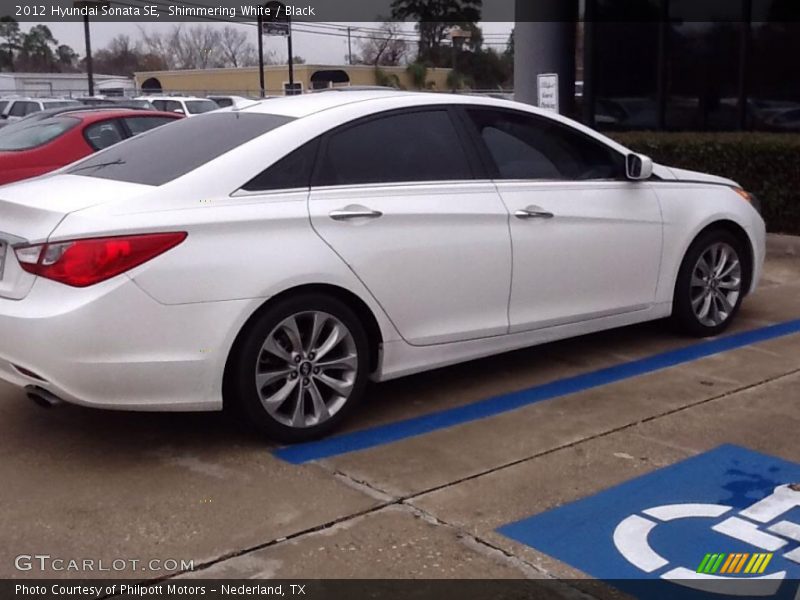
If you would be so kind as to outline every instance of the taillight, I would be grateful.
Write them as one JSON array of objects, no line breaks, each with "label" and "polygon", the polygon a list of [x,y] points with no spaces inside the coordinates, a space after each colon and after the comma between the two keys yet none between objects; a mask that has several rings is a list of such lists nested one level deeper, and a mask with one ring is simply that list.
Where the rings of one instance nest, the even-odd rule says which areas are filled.
[{"label": "taillight", "polygon": [[188,235],[184,232],[173,232],[100,238],[82,239],[53,243],[16,247],[15,252],[19,264],[25,271],[75,287],[86,287],[108,279],[127,271],[148,261],[181,243]]}]

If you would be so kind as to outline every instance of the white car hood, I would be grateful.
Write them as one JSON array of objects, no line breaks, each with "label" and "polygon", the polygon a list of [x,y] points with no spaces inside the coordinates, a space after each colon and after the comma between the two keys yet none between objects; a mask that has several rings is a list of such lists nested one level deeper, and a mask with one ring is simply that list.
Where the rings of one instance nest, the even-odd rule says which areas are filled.
[{"label": "white car hood", "polygon": [[741,187],[739,184],[732,180],[722,177],[700,172],[676,168],[674,167],[664,167],[667,169],[673,174],[676,180],[732,186],[735,187]]}]

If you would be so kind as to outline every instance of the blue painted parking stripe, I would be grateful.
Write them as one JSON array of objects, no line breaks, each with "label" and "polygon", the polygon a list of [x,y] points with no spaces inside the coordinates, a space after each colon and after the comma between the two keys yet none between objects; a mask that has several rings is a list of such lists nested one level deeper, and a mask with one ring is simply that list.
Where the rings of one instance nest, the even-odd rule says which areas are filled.
[{"label": "blue painted parking stripe", "polygon": [[800,318],[757,329],[725,336],[679,349],[660,353],[655,355],[479,401],[466,405],[370,428],[334,436],[322,440],[283,447],[274,451],[275,456],[290,463],[299,464],[383,445],[507,412],[542,401],[594,388],[682,364],[727,351],[766,341],[800,332]]}]

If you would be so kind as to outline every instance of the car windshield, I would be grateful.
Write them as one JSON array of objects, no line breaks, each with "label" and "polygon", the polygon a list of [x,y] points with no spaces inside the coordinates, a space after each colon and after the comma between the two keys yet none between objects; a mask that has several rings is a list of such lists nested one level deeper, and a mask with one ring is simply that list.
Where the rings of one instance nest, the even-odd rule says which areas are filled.
[{"label": "car windshield", "polygon": [[60,117],[29,124],[28,126],[9,131],[4,131],[0,141],[0,151],[18,151],[27,150],[47,144],[78,124],[79,120],[67,117]]},{"label": "car windshield", "polygon": [[187,109],[190,114],[199,114],[209,112],[220,108],[218,104],[211,100],[187,100],[185,103]]},{"label": "car windshield", "polygon": [[162,185],[191,171],[244,143],[294,120],[290,117],[268,114],[246,113],[218,113],[200,118],[181,119],[166,127],[160,127],[114,146],[75,165],[67,172],[80,175],[149,185]]}]

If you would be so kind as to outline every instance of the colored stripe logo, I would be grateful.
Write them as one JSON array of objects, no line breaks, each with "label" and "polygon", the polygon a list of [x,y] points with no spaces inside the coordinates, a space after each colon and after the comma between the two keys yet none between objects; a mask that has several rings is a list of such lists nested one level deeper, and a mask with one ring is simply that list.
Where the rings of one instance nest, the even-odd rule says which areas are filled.
[{"label": "colored stripe logo", "polygon": [[714,574],[718,573],[723,574],[762,574],[773,557],[773,553],[732,553],[728,554],[724,553],[707,553],[696,570],[697,573]]}]

